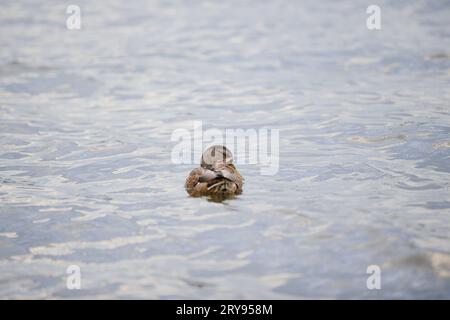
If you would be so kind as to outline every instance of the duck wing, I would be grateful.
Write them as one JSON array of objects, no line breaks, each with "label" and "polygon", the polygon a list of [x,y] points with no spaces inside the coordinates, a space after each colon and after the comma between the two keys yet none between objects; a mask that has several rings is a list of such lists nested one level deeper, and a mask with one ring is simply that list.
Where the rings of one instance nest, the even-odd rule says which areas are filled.
[{"label": "duck wing", "polygon": [[217,173],[219,176],[224,178],[233,182],[236,182],[236,177],[234,173],[229,170],[225,169],[218,171]]},{"label": "duck wing", "polygon": [[217,178],[221,177],[220,173],[207,169],[203,169],[203,171],[201,175],[199,176],[198,181],[201,182],[209,182]]}]

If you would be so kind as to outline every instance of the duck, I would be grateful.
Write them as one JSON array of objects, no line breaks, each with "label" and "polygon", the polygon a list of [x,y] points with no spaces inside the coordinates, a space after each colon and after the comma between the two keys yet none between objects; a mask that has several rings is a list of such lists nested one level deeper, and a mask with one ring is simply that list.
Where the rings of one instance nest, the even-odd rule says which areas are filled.
[{"label": "duck", "polygon": [[185,188],[188,194],[193,197],[198,197],[207,196],[214,200],[222,201],[233,197],[242,193],[243,189],[244,179],[233,163],[233,155],[225,146],[219,145],[213,145],[205,150],[202,154],[200,166],[189,173],[185,183]]}]

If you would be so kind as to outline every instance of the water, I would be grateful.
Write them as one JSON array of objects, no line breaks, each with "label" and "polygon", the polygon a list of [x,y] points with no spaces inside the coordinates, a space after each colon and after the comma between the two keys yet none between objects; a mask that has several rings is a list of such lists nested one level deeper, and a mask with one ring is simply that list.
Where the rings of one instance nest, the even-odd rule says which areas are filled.
[{"label": "water", "polygon": [[[437,1],[377,1],[381,8],[382,30],[370,32],[366,27],[366,1],[228,1],[223,3],[203,1],[140,1],[77,2],[82,11],[82,30],[66,30],[66,3],[2,2],[0,13],[0,298],[450,298],[450,102],[450,2]],[[280,168],[275,176],[263,176],[257,164],[238,167],[246,179],[243,194],[236,199],[219,203],[188,197],[183,187],[185,177],[195,165],[177,165],[171,162],[172,132],[180,127],[192,130],[194,121],[203,121],[204,128],[280,129]],[[66,269],[70,265],[81,266],[81,290],[66,289]],[[368,265],[381,267],[381,290],[367,290]]]}]

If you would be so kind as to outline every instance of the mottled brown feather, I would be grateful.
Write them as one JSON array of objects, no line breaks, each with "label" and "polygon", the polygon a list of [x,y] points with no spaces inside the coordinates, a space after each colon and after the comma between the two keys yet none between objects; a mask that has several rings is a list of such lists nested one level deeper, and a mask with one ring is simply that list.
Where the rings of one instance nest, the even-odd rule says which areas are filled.
[{"label": "mottled brown feather", "polygon": [[[244,180],[242,176],[233,164],[227,164],[219,163],[211,170],[200,167],[192,170],[186,180],[185,187],[189,195],[194,197],[207,196],[222,198],[228,198],[238,194],[242,193],[242,189]],[[219,175],[217,178],[211,179],[209,181],[201,182],[199,180],[200,176],[209,175],[209,171],[213,171]],[[226,178],[227,177],[232,177],[232,179]]]}]

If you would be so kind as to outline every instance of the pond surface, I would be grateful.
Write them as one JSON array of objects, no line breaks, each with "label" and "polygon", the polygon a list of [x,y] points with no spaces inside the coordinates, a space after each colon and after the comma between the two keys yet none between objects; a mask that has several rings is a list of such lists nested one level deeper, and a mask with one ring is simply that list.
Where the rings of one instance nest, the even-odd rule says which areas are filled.
[{"label": "pond surface", "polygon": [[[66,4],[52,0],[40,5],[32,1],[3,2],[0,17],[0,298],[149,298],[153,299],[270,298],[450,298],[450,4],[445,1],[377,1],[381,9],[381,30],[367,30],[367,1],[253,1],[149,1],[112,1],[104,2],[80,1],[82,23],[80,31],[66,29]],[[179,165],[170,160],[175,143],[170,138],[175,129],[193,130],[194,121],[202,121],[204,129],[250,129],[271,128],[280,129],[279,170],[275,175],[262,175],[258,164],[238,166],[246,181],[242,196],[220,203],[188,197],[183,186],[185,177],[198,163]],[[66,289],[66,270],[71,264],[81,267],[81,290]],[[367,290],[367,269],[371,265],[380,266],[382,290]]]}]

